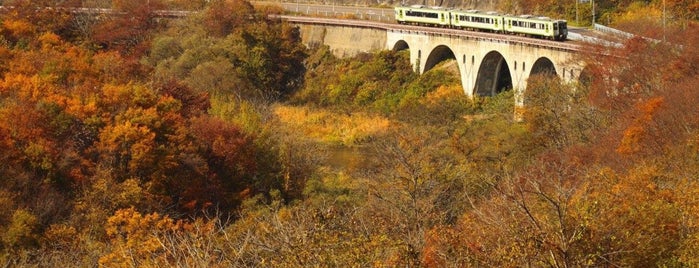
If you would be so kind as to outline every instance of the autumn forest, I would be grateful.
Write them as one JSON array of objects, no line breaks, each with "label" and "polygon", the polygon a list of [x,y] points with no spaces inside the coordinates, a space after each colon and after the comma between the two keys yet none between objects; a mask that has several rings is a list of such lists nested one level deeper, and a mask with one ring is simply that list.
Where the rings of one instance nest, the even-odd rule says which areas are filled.
[{"label": "autumn forest", "polygon": [[[99,1],[13,0],[0,3],[15,6],[0,13],[0,267],[629,267],[695,267],[699,265],[699,28],[696,13],[679,12],[699,9],[695,1],[668,0],[673,15],[664,26],[659,19],[660,1],[604,1],[613,26],[639,35],[616,47],[588,45],[579,60],[587,66],[581,80],[568,84],[553,76],[531,77],[523,97],[524,107],[515,107],[515,92],[507,91],[493,97],[468,98],[463,92],[455,64],[448,60],[423,75],[413,73],[407,52],[380,51],[337,59],[326,46],[304,46],[298,28],[267,15],[282,13],[281,8],[236,0],[191,1],[179,0],[108,0],[116,14],[88,14],[55,7],[83,7]],[[153,11],[167,9],[197,11],[184,18],[159,17]],[[524,1],[518,8],[537,10],[550,5],[547,1]]]}]

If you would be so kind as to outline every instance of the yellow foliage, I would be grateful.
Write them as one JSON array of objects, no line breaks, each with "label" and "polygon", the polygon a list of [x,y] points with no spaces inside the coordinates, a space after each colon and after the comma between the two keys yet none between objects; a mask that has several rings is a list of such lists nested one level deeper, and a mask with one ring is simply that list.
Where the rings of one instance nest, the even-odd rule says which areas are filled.
[{"label": "yellow foliage", "polygon": [[63,224],[55,224],[50,226],[44,233],[43,238],[45,240],[44,243],[53,247],[58,248],[63,248],[78,249],[80,242],[78,233],[75,227]]},{"label": "yellow foliage", "polygon": [[389,129],[390,123],[388,119],[377,116],[372,116],[360,113],[351,115],[334,113],[326,111],[317,111],[307,107],[280,106],[275,107],[274,111],[281,121],[291,129],[298,132],[302,132],[304,136],[310,137],[322,142],[333,143],[338,143],[350,146],[367,140],[374,136],[384,133]]},{"label": "yellow foliage", "polygon": [[641,2],[634,2],[627,8],[626,12],[618,15],[615,19],[615,23],[626,23],[640,20],[645,21],[649,21],[660,22],[662,19],[662,11],[657,8],[653,6],[644,4]]},{"label": "yellow foliage", "polygon": [[31,76],[27,76],[23,74],[7,74],[3,80],[0,80],[0,93],[11,92],[17,92],[21,93],[21,97],[25,98],[29,98],[35,100],[40,93],[39,79],[37,75]]},{"label": "yellow foliage", "polygon": [[4,234],[0,236],[5,247],[10,248],[25,248],[34,245],[36,241],[36,235],[34,232],[38,225],[38,219],[34,215],[27,211],[22,209],[19,209],[13,212],[9,226],[4,230]]},{"label": "yellow foliage", "polygon": [[159,236],[180,230],[182,225],[175,222],[167,216],[162,216],[157,213],[143,215],[132,208],[119,210],[112,216],[108,219],[106,230],[113,251],[101,257],[99,260],[100,265],[109,266],[140,266],[151,262],[160,255],[164,255],[165,251],[162,246]]},{"label": "yellow foliage", "polygon": [[55,46],[60,45],[61,41],[59,36],[53,33],[49,32],[42,34],[38,39],[41,43],[42,49],[44,50],[48,50]]},{"label": "yellow foliage", "polygon": [[100,142],[97,146],[105,157],[109,157],[120,161],[117,165],[124,165],[128,167],[128,171],[136,171],[143,167],[147,167],[152,165],[154,160],[151,155],[155,149],[155,133],[151,131],[148,127],[132,123],[129,121],[120,124],[108,126],[100,133]]},{"label": "yellow foliage", "polygon": [[428,92],[424,100],[428,104],[435,105],[441,102],[445,99],[457,97],[463,97],[464,93],[460,85],[440,85],[436,90]]}]

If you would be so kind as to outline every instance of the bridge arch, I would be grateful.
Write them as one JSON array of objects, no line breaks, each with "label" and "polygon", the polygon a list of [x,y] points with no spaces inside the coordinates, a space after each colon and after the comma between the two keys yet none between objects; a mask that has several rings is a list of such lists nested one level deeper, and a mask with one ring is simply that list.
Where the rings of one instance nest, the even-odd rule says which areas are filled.
[{"label": "bridge arch", "polygon": [[540,57],[542,58],[537,59],[532,66],[531,69],[529,77],[536,75],[557,75],[557,73],[554,65],[552,61],[549,59],[545,57]]},{"label": "bridge arch", "polygon": [[580,84],[586,87],[589,87],[593,82],[594,84],[594,77],[592,74],[592,72],[589,67],[584,67],[586,68],[583,68],[579,75],[577,80],[578,80]]},{"label": "bridge arch", "polygon": [[441,62],[448,59],[452,59],[456,60],[455,54],[452,49],[444,45],[440,45],[432,49],[425,62],[425,66],[423,72],[427,72]]},{"label": "bridge arch", "polygon": [[512,76],[510,72],[510,69],[504,57],[500,52],[494,50],[487,53],[483,58],[478,68],[475,85],[473,91],[473,95],[482,96],[493,96],[503,91],[508,90],[513,88]]},{"label": "bridge arch", "polygon": [[398,40],[393,46],[392,50],[396,52],[409,49],[409,46],[407,42],[403,40]]}]

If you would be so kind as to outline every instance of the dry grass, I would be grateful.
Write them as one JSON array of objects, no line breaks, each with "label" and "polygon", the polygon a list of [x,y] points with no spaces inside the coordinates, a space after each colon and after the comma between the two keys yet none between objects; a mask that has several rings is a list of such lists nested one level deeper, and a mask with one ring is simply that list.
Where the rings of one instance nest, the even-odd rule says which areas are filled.
[{"label": "dry grass", "polygon": [[377,116],[372,116],[361,113],[348,114],[342,113],[336,113],[325,110],[318,110],[307,107],[300,107],[280,105],[274,108],[274,113],[279,117],[280,121],[290,129],[300,133],[300,134],[324,143],[348,146],[353,146],[361,144],[372,139],[388,130],[390,123],[388,119]]}]

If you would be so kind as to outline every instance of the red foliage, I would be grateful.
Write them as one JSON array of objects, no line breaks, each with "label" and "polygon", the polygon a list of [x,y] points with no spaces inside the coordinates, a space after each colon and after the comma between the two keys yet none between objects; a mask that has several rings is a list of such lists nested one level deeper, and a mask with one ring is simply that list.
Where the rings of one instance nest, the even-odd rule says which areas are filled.
[{"label": "red foliage", "polygon": [[254,15],[254,9],[249,1],[241,0],[216,0],[209,4],[209,6],[205,12],[204,19],[205,28],[214,36],[221,37],[228,35],[235,29],[239,28],[250,21],[252,16]]},{"label": "red foliage", "polygon": [[192,117],[200,115],[205,112],[210,108],[210,104],[208,96],[206,93],[197,93],[187,86],[175,80],[169,80],[157,86],[162,94],[171,96],[181,102],[183,106],[181,110],[182,115],[186,117]]},{"label": "red foliage", "polygon": [[149,41],[153,31],[157,29],[160,25],[156,19],[156,15],[153,11],[164,9],[162,2],[158,0],[149,0],[145,5],[142,1],[132,0],[120,0],[113,3],[115,11],[121,12],[117,14],[110,14],[94,28],[93,39],[107,48],[118,50],[123,54],[138,57],[147,51],[149,45]]}]

